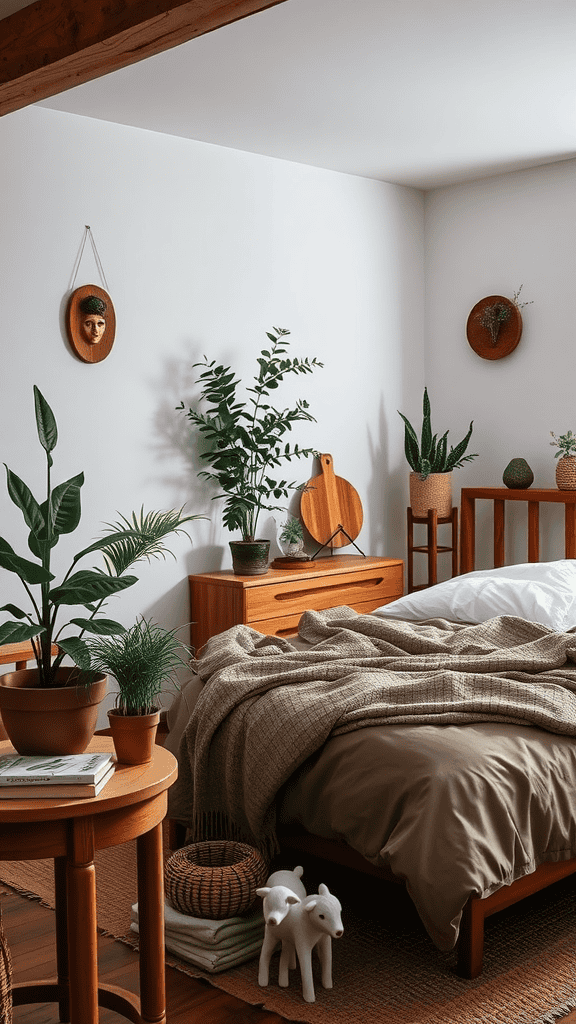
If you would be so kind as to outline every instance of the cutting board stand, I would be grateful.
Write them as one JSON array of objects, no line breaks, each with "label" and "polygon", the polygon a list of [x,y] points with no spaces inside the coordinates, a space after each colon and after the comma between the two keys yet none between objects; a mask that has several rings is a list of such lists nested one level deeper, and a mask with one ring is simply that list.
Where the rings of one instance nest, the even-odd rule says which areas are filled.
[{"label": "cutting board stand", "polygon": [[[331,541],[338,535],[343,534],[362,556],[367,557],[361,550],[352,538],[340,523],[337,528],[327,540],[326,542],[321,545],[311,557],[310,560],[314,560],[320,552],[330,545]],[[331,553],[334,554],[334,547],[331,548]]]}]

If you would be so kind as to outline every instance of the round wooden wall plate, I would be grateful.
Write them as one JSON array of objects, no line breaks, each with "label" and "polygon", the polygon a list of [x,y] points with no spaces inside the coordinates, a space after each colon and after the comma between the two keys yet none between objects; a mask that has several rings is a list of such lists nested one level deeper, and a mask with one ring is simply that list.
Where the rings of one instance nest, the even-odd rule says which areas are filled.
[{"label": "round wooden wall plate", "polygon": [[[475,304],[468,317],[466,331],[468,341],[472,349],[481,357],[486,359],[497,360],[509,354],[516,348],[522,333],[522,319],[520,310],[512,300],[500,295],[492,295],[484,298]],[[479,316],[486,307],[501,302],[510,308],[511,314],[508,320],[501,326],[496,343],[493,345],[489,330],[480,323]]]},{"label": "round wooden wall plate", "polygon": [[[106,291],[94,285],[86,285],[77,289],[71,294],[66,311],[66,325],[69,342],[76,355],[83,361],[89,363],[95,363],[103,360],[110,353],[115,337],[116,321],[114,307],[111,299]],[[84,315],[80,308],[80,303],[91,294],[105,301],[107,307],[105,316],[106,324],[104,333],[100,341],[93,343],[88,340],[83,327]]]}]

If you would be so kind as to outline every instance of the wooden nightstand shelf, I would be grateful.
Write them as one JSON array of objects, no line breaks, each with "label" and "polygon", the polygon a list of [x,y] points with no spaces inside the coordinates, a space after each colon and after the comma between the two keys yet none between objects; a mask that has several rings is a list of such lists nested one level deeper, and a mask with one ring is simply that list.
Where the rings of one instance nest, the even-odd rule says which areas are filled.
[{"label": "wooden nightstand shelf", "polygon": [[270,569],[264,576],[236,577],[230,570],[189,576],[191,608],[191,643],[198,650],[208,638],[236,624],[247,624],[265,634],[279,636],[296,635],[300,615],[307,609],[320,610],[346,604],[360,613],[366,613],[403,595],[403,563],[402,559],[340,555],[313,559],[296,570]]}]

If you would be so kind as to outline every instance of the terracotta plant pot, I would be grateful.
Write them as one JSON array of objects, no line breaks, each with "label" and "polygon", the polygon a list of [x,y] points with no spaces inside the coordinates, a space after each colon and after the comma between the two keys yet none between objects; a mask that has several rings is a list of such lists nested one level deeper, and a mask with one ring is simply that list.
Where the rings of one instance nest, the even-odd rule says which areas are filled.
[{"label": "terracotta plant pot", "polygon": [[160,719],[160,712],[157,710],[147,715],[123,715],[116,709],[110,709],[108,715],[116,756],[118,763],[133,765],[148,763],[152,760],[157,729]]},{"label": "terracotta plant pot", "polygon": [[239,576],[258,575],[265,574],[268,570],[270,541],[261,539],[253,541],[230,541],[229,545],[231,550],[234,574]]},{"label": "terracotta plant pot", "polygon": [[24,755],[66,755],[83,753],[93,737],[97,723],[99,705],[107,693],[107,675],[99,674],[91,685],[65,685],[72,672],[77,677],[77,669],[61,668],[57,674],[58,681],[62,681],[62,686],[45,688],[38,686],[38,669],[24,669],[4,674],[0,678],[0,711],[5,729],[12,744],[18,753]]},{"label": "terracotta plant pot", "polygon": [[558,489],[565,490],[576,490],[576,456],[563,456],[557,461],[555,477]]},{"label": "terracotta plant pot", "polygon": [[421,480],[419,472],[411,472],[410,477],[410,504],[413,516],[417,518],[427,518],[429,508],[436,509],[439,518],[445,518],[450,517],[452,508],[452,473],[432,473],[425,480]]}]

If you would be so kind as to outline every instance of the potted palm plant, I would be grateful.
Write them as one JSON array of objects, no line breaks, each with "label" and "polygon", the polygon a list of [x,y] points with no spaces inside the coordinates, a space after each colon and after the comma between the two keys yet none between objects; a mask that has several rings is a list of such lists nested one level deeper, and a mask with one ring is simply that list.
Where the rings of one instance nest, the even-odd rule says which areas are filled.
[{"label": "potted palm plant", "polygon": [[168,683],[179,688],[175,672],[178,667],[189,665],[193,651],[177,637],[177,629],[168,630],[150,620],[141,617],[128,629],[113,635],[91,636],[87,641],[93,670],[113,675],[118,687],[115,706],[108,714],[117,759],[120,763],[139,764],[151,760],[156,732],[160,716],[159,696]]},{"label": "potted palm plant", "polygon": [[448,448],[448,429],[439,439],[437,434],[432,435],[430,401],[425,387],[423,399],[423,418],[420,440],[406,416],[399,413],[405,424],[405,456],[412,470],[410,477],[410,504],[415,518],[426,518],[429,508],[437,509],[439,518],[450,517],[452,506],[452,469],[461,467],[463,463],[478,457],[478,453],[465,455],[473,429],[473,420],[466,435],[455,447]]},{"label": "potted palm plant", "polygon": [[[165,555],[166,536],[185,532],[184,525],[199,516],[184,515],[182,510],[133,514],[108,527],[108,532],[75,555],[69,568],[58,583],[51,569],[52,553],[60,538],[75,531],[81,519],[81,490],[84,480],[83,472],[56,486],[52,481],[53,452],[59,437],[54,413],[37,387],[33,386],[38,437],[46,458],[46,491],[44,501],[38,502],[25,482],[7,467],[7,493],[22,513],[28,532],[28,546],[35,560],[17,554],[7,540],[0,536],[0,568],[18,576],[26,593],[29,607],[21,608],[10,602],[1,607],[10,617],[0,625],[0,644],[31,641],[37,667],[0,675],[0,712],[9,737],[19,754],[72,754],[84,751],[95,729],[99,704],[106,694],[106,677],[93,671],[85,635],[107,636],[123,632],[122,624],[101,614],[107,599],[139,581],[127,572],[137,561]],[[95,553],[103,554],[104,566],[80,570],[77,563]],[[62,625],[58,619],[63,608],[85,608],[85,615],[76,614]],[[65,656],[74,663],[70,668],[63,665]]]},{"label": "potted palm plant", "polygon": [[[298,484],[270,475],[293,458],[307,457],[316,453],[314,449],[292,445],[284,439],[297,421],[315,421],[305,400],[297,401],[293,408],[279,409],[271,404],[271,396],[287,374],[307,375],[323,365],[316,359],[288,358],[287,329],[273,328],[267,335],[270,345],[257,356],[258,369],[252,386],[246,388],[250,397],[248,402],[238,400],[237,392],[240,381],[231,368],[206,359],[194,365],[204,368],[196,383],[202,387],[199,401],[208,404],[205,412],[198,407],[190,407],[185,414],[207,444],[199,458],[211,468],[200,472],[199,476],[216,483],[219,488],[216,498],[224,498],[223,523],[230,532],[240,531],[243,540],[230,541],[234,572],[239,575],[257,575],[267,572],[270,541],[257,538],[258,519],[261,512],[283,509],[278,501],[289,496],[289,491],[297,488]],[[177,409],[185,411],[184,402]]]}]

